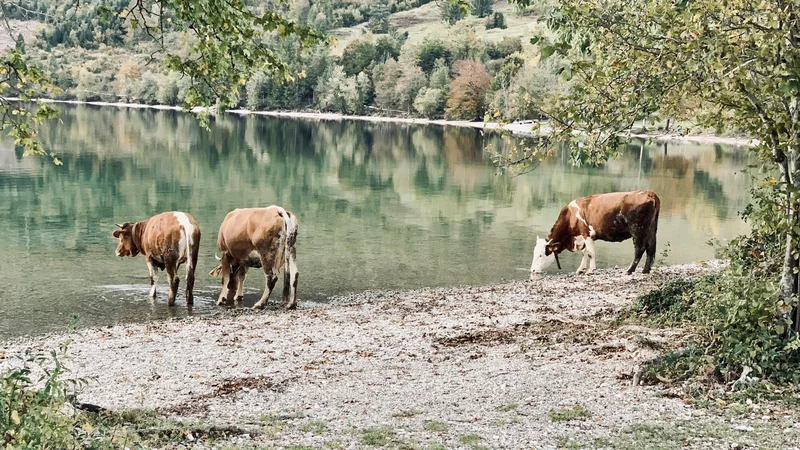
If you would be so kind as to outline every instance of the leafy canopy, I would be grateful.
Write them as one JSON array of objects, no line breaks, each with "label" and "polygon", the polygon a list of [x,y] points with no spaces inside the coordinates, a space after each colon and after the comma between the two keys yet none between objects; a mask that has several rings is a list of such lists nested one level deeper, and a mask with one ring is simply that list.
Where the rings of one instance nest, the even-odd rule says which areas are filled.
[{"label": "leafy canopy", "polygon": [[[566,58],[560,73],[566,78],[575,78],[572,88],[559,102],[543,112],[552,122],[554,139],[582,142],[574,147],[574,163],[601,163],[614,154],[620,140],[618,134],[629,131],[637,119],[693,115],[700,125],[720,129],[738,129],[756,137],[779,161],[786,147],[800,145],[800,112],[796,100],[800,90],[800,24],[797,13],[798,4],[781,0],[735,0],[723,2],[716,0],[562,0],[545,19],[554,34],[553,39],[535,35],[531,42],[539,44],[543,57],[560,54]],[[531,0],[515,0],[520,6],[527,6]],[[689,104],[703,106],[688,112]],[[575,131],[581,131],[581,137],[572,138]]]},{"label": "leafy canopy", "polygon": [[[292,72],[289,65],[276,54],[269,44],[272,37],[286,38],[293,35],[305,51],[317,43],[327,42],[327,38],[317,31],[289,20],[273,9],[256,10],[241,0],[136,0],[121,7],[119,1],[107,0],[86,4],[77,0],[72,0],[66,12],[76,14],[83,13],[81,8],[93,8],[100,21],[116,22],[143,34],[155,44],[155,51],[151,56],[171,70],[191,80],[184,102],[186,107],[210,107],[216,103],[223,107],[235,104],[240,91],[250,77],[259,71],[288,81],[304,77],[304,72]],[[15,95],[24,100],[51,92],[51,83],[39,68],[29,66],[20,49],[12,49],[2,57],[0,74],[7,77],[0,82],[0,112],[3,126],[28,153],[45,153],[40,144],[36,141],[35,126],[38,121],[55,116],[55,110],[42,104],[33,113],[4,98]],[[181,33],[191,37],[189,48],[176,49],[169,46],[168,33]]]}]

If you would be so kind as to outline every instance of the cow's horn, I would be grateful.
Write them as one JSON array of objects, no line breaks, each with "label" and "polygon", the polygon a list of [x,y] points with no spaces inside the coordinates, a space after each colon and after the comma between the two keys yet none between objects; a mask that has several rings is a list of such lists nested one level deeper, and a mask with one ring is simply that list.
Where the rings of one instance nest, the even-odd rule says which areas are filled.
[{"label": "cow's horn", "polygon": [[116,226],[120,227],[118,228],[123,228],[123,225],[122,224],[116,223]]},{"label": "cow's horn", "polygon": [[216,260],[221,261],[221,258],[215,253],[214,257],[215,257]]}]

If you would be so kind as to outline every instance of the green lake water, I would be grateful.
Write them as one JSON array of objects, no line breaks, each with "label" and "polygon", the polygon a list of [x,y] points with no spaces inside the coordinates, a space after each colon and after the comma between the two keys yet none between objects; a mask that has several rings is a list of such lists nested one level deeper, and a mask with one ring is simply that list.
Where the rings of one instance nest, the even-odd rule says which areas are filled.
[{"label": "green lake water", "polygon": [[[58,167],[42,157],[26,157],[9,142],[0,146],[0,338],[65,329],[75,316],[83,326],[212,313],[220,282],[207,276],[213,266],[217,230],[226,213],[237,207],[280,205],[298,215],[299,303],[323,302],[332,295],[371,289],[401,289],[434,286],[480,285],[527,279],[535,237],[546,235],[562,206],[579,196],[618,190],[652,189],[663,199],[659,228],[659,254],[669,242],[669,254],[656,260],[663,264],[685,263],[714,257],[714,249],[705,243],[712,238],[728,239],[748,230],[737,214],[747,203],[748,176],[739,172],[748,162],[746,149],[722,145],[631,144],[625,148],[622,157],[601,168],[572,168],[561,151],[530,173],[515,177],[499,175],[483,152],[486,145],[503,146],[502,140],[474,129],[385,123],[316,121],[225,114],[213,121],[210,132],[201,129],[193,116],[173,111],[61,105],[60,121],[51,122],[41,136],[47,148],[59,155],[65,165]],[[181,291],[176,308],[166,306],[166,274],[160,274],[160,294],[154,303],[149,302],[145,259],[115,257],[114,222],[135,221],[168,209],[192,213],[202,230],[194,308],[187,312]],[[598,268],[628,265],[633,255],[632,242],[598,244]],[[253,305],[264,286],[264,274],[252,270],[246,284],[245,305]],[[564,272],[574,270],[581,259],[576,253],[561,257]],[[280,303],[280,282],[270,304]]]}]

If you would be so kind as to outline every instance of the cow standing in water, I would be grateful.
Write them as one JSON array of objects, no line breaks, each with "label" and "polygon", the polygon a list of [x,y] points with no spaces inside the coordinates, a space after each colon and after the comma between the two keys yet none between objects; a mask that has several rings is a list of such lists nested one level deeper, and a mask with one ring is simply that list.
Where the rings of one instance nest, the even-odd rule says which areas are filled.
[{"label": "cow standing in water", "polygon": [[222,288],[217,304],[236,302],[241,302],[243,295],[243,285],[248,268],[262,268],[266,276],[266,287],[260,300],[252,308],[259,309],[264,307],[277,281],[280,270],[284,269],[283,305],[287,310],[296,308],[296,295],[298,272],[296,261],[296,242],[298,227],[296,216],[281,207],[272,205],[266,208],[255,208],[235,209],[227,214],[220,228],[218,238],[218,248],[221,253],[220,264],[208,274],[212,276],[222,275]]},{"label": "cow standing in water", "polygon": [[612,242],[620,242],[633,237],[635,253],[633,261],[627,272],[629,274],[634,272],[643,254],[647,252],[647,258],[642,273],[649,273],[655,256],[657,228],[660,209],[660,198],[653,192],[640,190],[632,192],[619,192],[593,195],[576,199],[563,208],[546,238],[537,237],[531,268],[531,276],[542,271],[555,260],[559,265],[558,254],[565,250],[583,252],[583,258],[577,273],[591,273],[596,269],[595,241],[600,240]]},{"label": "cow standing in water", "polygon": [[119,239],[116,255],[122,257],[128,256],[133,257],[140,253],[146,258],[151,284],[150,297],[156,297],[156,289],[158,270],[166,270],[169,284],[168,305],[174,305],[179,285],[178,269],[181,264],[186,263],[186,303],[190,306],[193,302],[193,289],[201,234],[199,227],[193,217],[183,212],[165,212],[139,222],[127,222],[116,225],[121,229],[113,231],[113,236]]}]

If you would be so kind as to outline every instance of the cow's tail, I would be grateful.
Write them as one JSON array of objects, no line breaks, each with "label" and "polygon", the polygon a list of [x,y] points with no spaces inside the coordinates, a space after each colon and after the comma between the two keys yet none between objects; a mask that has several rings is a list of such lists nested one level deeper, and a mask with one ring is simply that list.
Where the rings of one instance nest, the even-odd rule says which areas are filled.
[{"label": "cow's tail", "polygon": [[659,198],[654,192],[652,195],[653,206],[654,210],[652,214],[647,235],[647,240],[645,244],[645,248],[648,255],[655,256],[656,248],[658,224],[661,203]]},{"label": "cow's tail", "polygon": [[298,223],[295,215],[287,211],[284,217],[284,287],[283,297],[284,305],[287,309],[292,309],[296,307],[296,292],[299,274],[296,261],[296,243],[298,231]]}]

